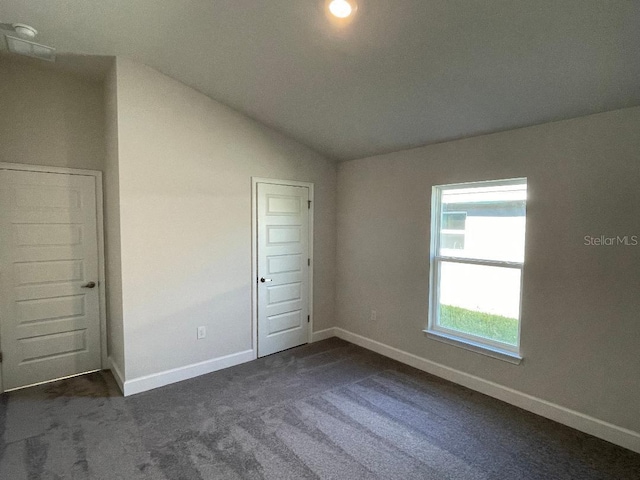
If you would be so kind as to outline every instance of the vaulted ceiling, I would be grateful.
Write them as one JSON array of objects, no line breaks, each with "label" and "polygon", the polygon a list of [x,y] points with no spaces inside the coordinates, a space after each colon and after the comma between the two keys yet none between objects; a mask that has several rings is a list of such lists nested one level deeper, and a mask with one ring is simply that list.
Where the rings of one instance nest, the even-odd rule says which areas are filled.
[{"label": "vaulted ceiling", "polygon": [[350,24],[337,25],[326,17],[324,0],[1,0],[0,19],[2,23],[23,22],[41,31],[36,41],[56,47],[59,53],[127,56],[159,70],[337,160],[352,159],[405,148],[640,104],[640,1],[629,0],[358,0],[358,12]]}]

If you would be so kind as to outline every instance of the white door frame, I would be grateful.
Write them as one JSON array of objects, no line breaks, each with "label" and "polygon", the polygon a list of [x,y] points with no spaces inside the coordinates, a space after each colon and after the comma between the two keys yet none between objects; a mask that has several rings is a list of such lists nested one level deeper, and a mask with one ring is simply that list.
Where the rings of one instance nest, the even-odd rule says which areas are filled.
[{"label": "white door frame", "polygon": [[252,275],[251,279],[252,289],[252,340],[253,358],[256,359],[258,354],[257,336],[258,320],[258,294],[257,283],[258,273],[257,265],[258,261],[257,242],[257,235],[258,231],[257,224],[257,184],[261,183],[288,186],[301,187],[307,187],[309,190],[309,201],[311,202],[309,212],[309,251],[310,265],[308,269],[309,281],[309,290],[308,294],[309,302],[309,313],[310,319],[308,329],[308,343],[312,343],[314,318],[313,311],[313,291],[314,251],[313,247],[314,233],[314,183],[258,177],[252,177],[251,212],[252,210]]},{"label": "white door frame", "polygon": [[[96,218],[98,249],[98,268],[99,304],[101,359],[101,369],[108,369],[107,342],[105,276],[103,218],[103,205],[102,172],[100,171],[68,168],[64,167],[54,167],[35,165],[10,163],[0,162],[0,170],[6,170],[60,174],[87,176],[94,178],[95,184],[96,206]],[[4,391],[2,380],[2,375],[0,369],[0,393]]]}]

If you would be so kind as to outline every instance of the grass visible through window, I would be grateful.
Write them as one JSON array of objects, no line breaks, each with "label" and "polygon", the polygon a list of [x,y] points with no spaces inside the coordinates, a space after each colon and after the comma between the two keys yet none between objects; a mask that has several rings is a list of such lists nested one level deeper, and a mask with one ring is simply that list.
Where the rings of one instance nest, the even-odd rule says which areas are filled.
[{"label": "grass visible through window", "polygon": [[466,333],[513,345],[517,344],[518,324],[518,319],[474,311],[449,305],[440,304],[440,319],[439,324],[444,327]]}]

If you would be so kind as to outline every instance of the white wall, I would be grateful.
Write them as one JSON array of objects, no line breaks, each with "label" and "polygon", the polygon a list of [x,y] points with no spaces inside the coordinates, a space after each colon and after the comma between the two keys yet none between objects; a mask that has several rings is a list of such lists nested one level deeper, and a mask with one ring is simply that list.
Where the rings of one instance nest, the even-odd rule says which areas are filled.
[{"label": "white wall", "polygon": [[[430,146],[343,163],[338,168],[338,206],[337,309],[338,327],[461,371],[640,433],[640,416],[637,408],[640,397],[640,320],[640,246],[584,246],[584,235],[640,235],[640,108],[631,108],[565,121]],[[430,199],[432,185],[516,177],[528,177],[527,231],[522,308],[522,350],[525,360],[519,366],[428,339],[421,332],[427,325],[429,278]],[[369,322],[370,310],[377,310],[377,322]]]},{"label": "white wall", "polygon": [[105,152],[104,139],[104,113],[103,86],[101,82],[87,79],[74,74],[56,71],[53,66],[0,54],[0,161],[4,162],[98,170],[102,170]]},{"label": "white wall", "polygon": [[105,117],[105,129],[104,133],[106,150],[105,154],[104,177],[104,206],[105,260],[107,310],[107,339],[109,357],[115,374],[119,382],[123,382],[126,371],[124,355],[124,339],[122,297],[122,282],[120,228],[119,160],[118,137],[117,76],[115,58],[114,63],[105,80],[104,93]]},{"label": "white wall", "polygon": [[[117,58],[117,119],[123,315],[126,373],[126,381],[251,349],[251,176],[257,176],[313,182],[315,186],[315,247],[314,310],[316,331],[332,326],[334,321],[335,233],[336,165],[295,142],[231,110],[188,87],[150,68]],[[207,326],[207,339],[196,340],[196,327]]]}]

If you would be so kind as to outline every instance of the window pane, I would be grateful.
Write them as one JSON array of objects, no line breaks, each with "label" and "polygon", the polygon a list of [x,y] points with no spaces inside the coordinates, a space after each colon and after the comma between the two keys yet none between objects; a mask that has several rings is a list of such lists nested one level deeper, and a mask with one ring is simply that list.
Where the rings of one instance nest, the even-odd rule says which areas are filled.
[{"label": "window pane", "polygon": [[518,345],[518,331],[520,296],[520,269],[455,263],[442,261],[440,265],[440,312],[438,326],[512,345]]},{"label": "window pane", "polygon": [[526,183],[506,185],[452,188],[442,190],[440,228],[440,242],[439,255],[478,259],[520,262],[524,261],[525,219]]}]

